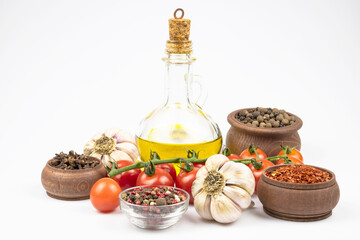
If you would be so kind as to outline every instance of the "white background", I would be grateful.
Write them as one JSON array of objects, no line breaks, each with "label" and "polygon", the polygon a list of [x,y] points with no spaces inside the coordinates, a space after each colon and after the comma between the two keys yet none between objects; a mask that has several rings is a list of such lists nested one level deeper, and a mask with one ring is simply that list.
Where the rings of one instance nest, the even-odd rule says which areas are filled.
[{"label": "white background", "polygon": [[[149,239],[183,239],[192,236],[211,238],[274,239],[287,237],[295,239],[328,239],[358,237],[359,213],[359,157],[360,23],[360,1],[119,1],[20,1],[0,0],[0,220],[0,239],[36,238],[41,239],[122,239],[126,238]],[[163,231],[146,231],[131,225],[119,209],[110,214],[100,214],[93,208],[88,200],[73,202],[55,200],[47,196],[41,184],[40,177],[43,166],[55,153],[73,149],[81,153],[84,144],[94,133],[110,127],[119,127],[135,133],[139,121],[163,100],[163,64],[161,59],[164,55],[165,43],[168,38],[168,19],[179,6],[185,10],[185,17],[192,20],[191,39],[194,43],[194,56],[198,58],[194,71],[202,75],[209,91],[209,97],[204,109],[219,125],[224,137],[228,131],[227,114],[236,109],[257,106],[282,108],[301,117],[304,123],[300,133],[302,140],[302,150],[306,163],[325,167],[335,172],[341,191],[340,200],[331,217],[323,221],[308,223],[288,222],[268,217],[255,197],[256,208],[245,212],[239,221],[228,225],[202,221],[192,206],[177,225]]]}]

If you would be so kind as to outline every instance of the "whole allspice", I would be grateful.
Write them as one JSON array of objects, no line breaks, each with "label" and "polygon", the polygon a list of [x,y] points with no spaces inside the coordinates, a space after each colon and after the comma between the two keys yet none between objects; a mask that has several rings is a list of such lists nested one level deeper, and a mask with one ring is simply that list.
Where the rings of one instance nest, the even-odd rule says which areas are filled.
[{"label": "whole allspice", "polygon": [[243,110],[234,116],[238,121],[244,124],[255,127],[266,128],[275,128],[288,126],[295,123],[296,120],[294,116],[291,115],[284,110],[280,110],[276,108],[268,108],[258,107],[253,109],[247,110]]}]

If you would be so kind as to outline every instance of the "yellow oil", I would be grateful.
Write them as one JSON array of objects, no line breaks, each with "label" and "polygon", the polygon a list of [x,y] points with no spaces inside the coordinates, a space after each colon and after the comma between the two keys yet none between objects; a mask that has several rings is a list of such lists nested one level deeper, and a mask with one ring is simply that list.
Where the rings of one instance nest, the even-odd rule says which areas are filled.
[{"label": "yellow oil", "polygon": [[[145,161],[149,161],[150,157],[150,151],[157,152],[162,159],[170,159],[178,157],[182,157],[186,158],[187,154],[186,150],[194,150],[199,153],[199,158],[207,158],[211,156],[220,152],[222,145],[222,137],[215,140],[209,142],[185,144],[174,144],[154,142],[143,139],[137,137],[136,140],[137,144],[140,154],[141,160]],[[180,164],[173,164],[178,174],[180,170],[178,166]]]}]

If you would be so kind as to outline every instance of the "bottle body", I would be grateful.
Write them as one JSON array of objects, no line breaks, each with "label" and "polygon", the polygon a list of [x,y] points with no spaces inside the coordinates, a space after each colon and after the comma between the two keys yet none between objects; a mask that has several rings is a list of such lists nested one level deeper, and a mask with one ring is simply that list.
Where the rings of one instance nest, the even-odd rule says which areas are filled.
[{"label": "bottle body", "polygon": [[216,123],[212,120],[210,116],[203,112],[201,108],[191,101],[192,65],[195,59],[191,58],[190,54],[168,54],[168,57],[163,59],[165,61],[166,91],[165,102],[149,114],[140,124],[139,129],[136,135],[137,144],[142,161],[149,161],[151,151],[157,152],[162,159],[168,159],[178,157],[187,157],[187,150],[194,150],[199,153],[199,158],[205,158],[217,153],[221,150],[222,142],[222,138],[221,133]]}]

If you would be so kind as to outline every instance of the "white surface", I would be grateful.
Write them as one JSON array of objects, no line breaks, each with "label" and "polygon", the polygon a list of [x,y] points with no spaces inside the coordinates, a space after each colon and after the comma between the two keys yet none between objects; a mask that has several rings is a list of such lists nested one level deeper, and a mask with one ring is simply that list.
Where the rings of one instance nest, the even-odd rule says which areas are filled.
[{"label": "white surface", "polygon": [[[358,154],[359,148],[360,32],[360,1],[113,1],[0,1],[0,147],[1,151],[0,184],[0,239],[34,238],[41,239],[124,239],[124,235],[131,238],[184,239],[190,236],[211,238],[227,236],[235,238],[270,239],[289,237],[293,239],[346,239],[358,237],[359,213]],[[118,209],[112,214],[99,214],[88,201],[68,202],[51,199],[45,193],[40,181],[40,175],[46,161],[57,152],[73,149],[80,153],[85,142],[96,132],[115,126],[134,132],[140,120],[162,101],[164,48],[168,35],[168,20],[177,7],[185,8],[185,16],[192,19],[191,39],[194,43],[194,55],[198,60],[195,71],[203,76],[209,89],[209,97],[204,109],[219,125],[224,136],[228,130],[227,114],[236,109],[254,106],[275,107],[282,108],[301,117],[305,123],[299,133],[302,139],[302,150],[306,163],[321,166],[335,171],[341,191],[341,198],[331,217],[323,221],[308,223],[287,222],[272,218],[263,213],[260,203],[256,199],[256,208],[245,212],[240,220],[228,226],[201,220],[192,207],[177,225],[164,231],[145,231],[132,226]]]}]

